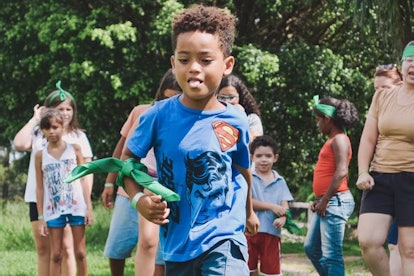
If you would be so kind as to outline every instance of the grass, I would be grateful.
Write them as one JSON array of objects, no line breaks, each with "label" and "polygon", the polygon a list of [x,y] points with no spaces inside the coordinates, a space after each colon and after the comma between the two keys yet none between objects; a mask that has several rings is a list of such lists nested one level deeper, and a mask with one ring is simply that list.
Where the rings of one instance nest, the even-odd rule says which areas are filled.
[{"label": "grass", "polygon": [[[0,275],[17,275],[21,276],[32,275],[36,275],[37,269],[37,260],[35,247],[32,235],[31,225],[29,221],[27,204],[20,201],[10,201],[6,203],[3,202],[0,215]],[[105,276],[110,275],[108,259],[103,256],[103,251],[107,235],[109,228],[112,211],[107,211],[101,206],[100,202],[96,202],[94,208],[95,222],[91,227],[87,227],[87,255],[89,275],[94,276]],[[133,257],[126,260],[125,276],[134,275],[134,266]]]},{"label": "grass", "polygon": [[[8,202],[2,202],[0,216],[0,276],[17,275],[21,276],[30,275],[36,275],[37,260],[35,248],[32,236],[31,225],[29,221],[27,204],[21,201],[10,201]],[[87,228],[87,255],[89,275],[94,276],[102,276],[110,275],[108,259],[103,256],[103,251],[110,223],[112,212],[105,210],[99,202],[94,202],[94,209],[95,220],[93,225]],[[344,256],[356,256],[358,257],[346,263],[347,271],[347,275],[361,275],[354,272],[365,268],[361,257],[359,246],[355,238],[353,239],[347,239],[344,243]],[[296,242],[282,241],[282,254],[296,254],[306,260],[303,250],[303,242]],[[134,275],[134,266],[133,259],[129,258],[126,262],[125,272],[125,276]]]}]

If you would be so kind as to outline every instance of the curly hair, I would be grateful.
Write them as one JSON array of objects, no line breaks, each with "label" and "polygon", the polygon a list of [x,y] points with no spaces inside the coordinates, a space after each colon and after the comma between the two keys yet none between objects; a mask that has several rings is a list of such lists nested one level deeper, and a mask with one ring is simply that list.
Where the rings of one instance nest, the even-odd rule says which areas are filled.
[{"label": "curly hair", "polygon": [[239,104],[244,108],[247,115],[254,113],[258,115],[260,117],[261,115],[259,107],[256,101],[242,80],[242,79],[237,76],[233,74],[231,75],[225,76],[223,77],[221,82],[217,91],[220,91],[222,88],[231,86],[234,87],[239,95]]},{"label": "curly hair", "polygon": [[[319,103],[333,106],[336,108],[332,119],[335,126],[340,129],[346,128],[356,123],[359,119],[358,113],[356,108],[354,104],[348,100],[342,98],[342,100],[330,97],[327,97],[320,100]],[[322,117],[327,116],[315,108],[314,111],[316,115]]]},{"label": "curly hair", "polygon": [[172,29],[172,47],[175,52],[177,44],[177,38],[179,34],[188,32],[197,31],[206,32],[214,35],[218,35],[220,43],[220,47],[225,57],[230,56],[235,37],[235,17],[225,10],[217,7],[209,7],[201,5],[194,5],[175,17],[174,17]]}]

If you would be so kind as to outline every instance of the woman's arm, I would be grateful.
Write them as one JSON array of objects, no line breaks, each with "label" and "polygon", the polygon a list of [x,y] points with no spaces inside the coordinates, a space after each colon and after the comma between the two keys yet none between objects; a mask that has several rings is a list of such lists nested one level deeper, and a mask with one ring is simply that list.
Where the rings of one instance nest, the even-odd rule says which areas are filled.
[{"label": "woman's arm", "polygon": [[375,150],[379,133],[378,130],[378,124],[377,120],[371,117],[368,117],[364,126],[360,141],[358,152],[358,177],[356,185],[359,189],[363,190],[367,189],[371,189],[375,185],[373,178],[369,174],[369,169],[370,163],[373,157]]}]

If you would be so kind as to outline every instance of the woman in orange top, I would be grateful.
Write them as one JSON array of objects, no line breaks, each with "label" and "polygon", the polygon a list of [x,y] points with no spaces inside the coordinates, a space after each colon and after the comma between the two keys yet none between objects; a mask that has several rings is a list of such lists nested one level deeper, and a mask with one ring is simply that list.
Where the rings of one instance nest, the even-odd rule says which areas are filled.
[{"label": "woman in orange top", "polygon": [[319,154],[314,173],[313,184],[313,190],[317,198],[311,206],[311,210],[315,213],[312,218],[305,242],[304,246],[305,252],[317,271],[321,275],[334,275],[338,276],[345,275],[345,270],[342,252],[343,239],[347,220],[353,211],[355,204],[353,197],[348,188],[348,169],[352,154],[351,144],[349,138],[346,134],[346,128],[359,120],[355,106],[347,100],[340,100],[333,98],[326,98],[319,101],[319,97],[315,95],[314,100],[315,101],[314,112],[319,130],[324,135],[328,135],[329,139],[325,143],[321,149]]}]

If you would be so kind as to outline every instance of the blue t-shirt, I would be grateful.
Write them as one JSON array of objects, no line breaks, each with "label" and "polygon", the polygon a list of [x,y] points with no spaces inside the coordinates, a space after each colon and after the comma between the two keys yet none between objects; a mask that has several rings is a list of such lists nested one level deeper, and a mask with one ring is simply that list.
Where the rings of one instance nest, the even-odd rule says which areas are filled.
[{"label": "blue t-shirt", "polygon": [[[272,182],[266,185],[264,181],[253,171],[252,198],[261,201],[275,204],[280,205],[282,201],[292,201],[293,198],[288,187],[286,182],[277,172],[273,170],[273,173],[275,177]],[[258,232],[266,233],[280,237],[281,237],[281,230],[277,228],[273,225],[273,222],[277,217],[272,211],[268,210],[263,210],[259,211],[254,211],[258,217],[260,224]]]},{"label": "blue t-shirt", "polygon": [[160,238],[164,259],[168,261],[181,262],[190,260],[195,258],[222,240],[232,239],[246,247],[244,232],[246,217],[246,209],[247,183],[241,175],[232,165],[236,164],[247,169],[250,164],[248,145],[249,139],[247,118],[245,114],[232,105],[223,106],[221,110],[209,111],[193,110],[182,105],[178,95],[169,99],[157,102],[141,116],[139,125],[133,134],[127,142],[127,146],[134,155],[141,158],[145,157],[149,149],[153,147],[157,163],[158,182],[178,193],[181,197],[181,201],[169,203],[170,212],[168,224],[161,227]]}]

